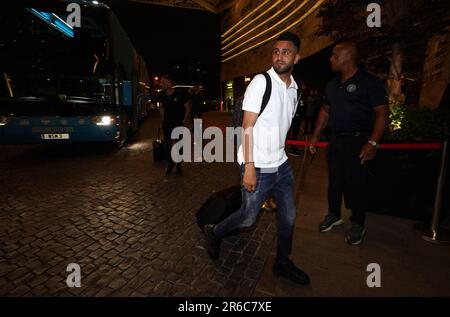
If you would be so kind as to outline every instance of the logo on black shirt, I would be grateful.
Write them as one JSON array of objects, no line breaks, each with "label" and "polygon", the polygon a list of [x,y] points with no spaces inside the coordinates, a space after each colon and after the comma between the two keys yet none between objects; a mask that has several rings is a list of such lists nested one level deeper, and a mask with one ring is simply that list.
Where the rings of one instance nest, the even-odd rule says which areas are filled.
[{"label": "logo on black shirt", "polygon": [[352,93],[356,91],[357,87],[355,84],[349,84],[346,88],[347,92]]}]

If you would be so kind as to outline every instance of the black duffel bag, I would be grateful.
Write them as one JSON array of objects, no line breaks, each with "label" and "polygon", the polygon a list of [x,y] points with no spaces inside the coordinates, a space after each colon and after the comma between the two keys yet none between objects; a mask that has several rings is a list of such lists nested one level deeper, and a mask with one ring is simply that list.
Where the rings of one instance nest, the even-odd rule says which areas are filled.
[{"label": "black duffel bag", "polygon": [[242,185],[235,185],[216,192],[213,192],[197,212],[196,215],[197,223],[202,231],[205,224],[216,224],[220,222],[232,214],[240,209],[242,202]]},{"label": "black duffel bag", "polygon": [[160,136],[160,128],[158,128],[158,137],[153,143],[153,157],[154,161],[158,161],[165,160],[166,158],[166,147],[165,140],[161,139]]}]

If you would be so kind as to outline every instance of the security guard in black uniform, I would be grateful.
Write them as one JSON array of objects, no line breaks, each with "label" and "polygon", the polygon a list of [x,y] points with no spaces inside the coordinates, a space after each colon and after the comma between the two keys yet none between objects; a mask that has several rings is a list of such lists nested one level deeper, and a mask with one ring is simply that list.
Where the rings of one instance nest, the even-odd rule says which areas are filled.
[{"label": "security guard in black uniform", "polygon": [[321,109],[316,123],[316,127],[310,142],[310,152],[314,154],[322,131],[329,123],[332,133],[329,144],[327,155],[329,171],[329,179],[328,196],[329,212],[319,227],[319,232],[327,232],[335,226],[343,223],[341,216],[342,195],[344,195],[352,211],[352,227],[345,239],[348,244],[357,245],[361,243],[365,233],[365,215],[363,201],[365,187],[367,180],[367,169],[366,162],[373,159],[376,154],[379,142],[388,123],[389,108],[387,95],[381,80],[358,67],[358,53],[356,45],[351,42],[345,42],[336,46],[330,59],[332,70],[339,72],[338,76],[327,84],[326,91],[326,103]]},{"label": "security guard in black uniform", "polygon": [[175,164],[171,156],[171,151],[172,147],[177,140],[171,139],[171,135],[173,130],[178,127],[181,127],[185,124],[189,123],[191,108],[191,101],[188,94],[178,91],[173,88],[173,79],[171,75],[166,74],[161,77],[161,82],[162,90],[157,98],[161,104],[160,112],[162,120],[162,124],[166,146],[166,153],[168,160],[168,165],[165,174],[167,175],[171,174],[173,168],[176,164],[176,174],[180,175],[182,174],[181,163],[182,162]]}]

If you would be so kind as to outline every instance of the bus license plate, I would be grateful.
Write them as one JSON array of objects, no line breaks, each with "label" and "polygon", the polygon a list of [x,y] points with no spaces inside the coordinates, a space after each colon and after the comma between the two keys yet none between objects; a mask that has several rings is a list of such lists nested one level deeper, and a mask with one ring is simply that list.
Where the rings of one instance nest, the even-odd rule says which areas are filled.
[{"label": "bus license plate", "polygon": [[60,140],[69,139],[69,134],[41,134],[41,138],[45,140]]}]

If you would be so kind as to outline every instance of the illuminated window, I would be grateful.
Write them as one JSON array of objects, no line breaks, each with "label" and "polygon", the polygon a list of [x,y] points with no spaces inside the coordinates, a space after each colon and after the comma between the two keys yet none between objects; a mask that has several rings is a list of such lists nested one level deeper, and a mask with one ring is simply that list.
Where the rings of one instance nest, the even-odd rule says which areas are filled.
[{"label": "illuminated window", "polygon": [[69,37],[74,37],[74,35],[73,28],[69,25],[57,15],[53,13],[43,12],[39,11],[35,9],[31,8],[32,9],[28,9],[28,10],[43,21],[51,26],[65,35]]}]

